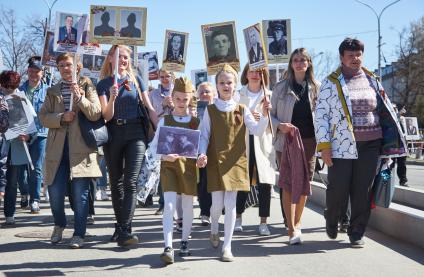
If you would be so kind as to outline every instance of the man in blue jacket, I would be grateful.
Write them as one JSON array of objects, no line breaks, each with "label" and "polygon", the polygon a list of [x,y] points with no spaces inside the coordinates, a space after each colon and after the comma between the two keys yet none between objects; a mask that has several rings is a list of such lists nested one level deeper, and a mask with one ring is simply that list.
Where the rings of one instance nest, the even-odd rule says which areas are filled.
[{"label": "man in blue jacket", "polygon": [[[42,169],[43,166],[48,129],[42,126],[38,117],[36,117],[35,122],[38,132],[37,137],[32,139],[29,148],[30,155],[34,166],[34,170],[29,169],[28,176],[28,183],[30,198],[31,213],[39,213],[40,209],[39,207],[41,187],[43,178]],[[28,80],[20,86],[20,90],[24,91],[27,97],[31,102],[37,114],[38,114],[45,99],[48,86],[42,81],[43,73],[43,68],[41,64],[41,57],[37,56],[33,56],[28,61]]]}]

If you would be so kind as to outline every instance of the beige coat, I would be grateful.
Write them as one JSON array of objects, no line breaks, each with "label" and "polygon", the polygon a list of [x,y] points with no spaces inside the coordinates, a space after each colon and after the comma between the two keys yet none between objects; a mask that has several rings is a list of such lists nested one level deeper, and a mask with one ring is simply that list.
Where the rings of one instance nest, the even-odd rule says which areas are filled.
[{"label": "beige coat", "polygon": [[[97,149],[89,148],[85,143],[81,135],[78,119],[78,114],[75,118],[69,125],[61,125],[61,117],[65,110],[63,99],[60,92],[61,82],[48,89],[45,101],[40,111],[39,116],[42,126],[49,128],[46,147],[46,151],[44,165],[44,183],[48,185],[52,185],[62,158],[63,149],[66,135],[68,134],[68,138],[70,165],[70,178],[87,177],[100,177],[101,173],[97,159]],[[81,77],[78,83],[81,88],[85,91],[85,95],[78,104],[74,104],[73,109],[76,113],[82,111],[89,120],[94,121],[98,120],[101,115],[101,108],[97,93],[91,81],[85,77]]]},{"label": "beige coat", "polygon": [[[273,137],[269,127],[267,128],[263,135],[259,136],[254,136],[254,149],[256,158],[256,162],[258,173],[259,183],[266,184],[275,185],[276,177],[276,158],[274,149],[272,141]],[[249,100],[247,88],[243,86],[239,93],[240,98],[238,103],[246,105],[246,107],[249,107]],[[258,97],[255,106],[255,111],[262,114],[262,105],[263,95],[261,91],[262,95]],[[249,161],[249,153],[248,133],[247,135],[246,142],[247,156]],[[266,89],[267,98],[270,99],[272,92]]]}]

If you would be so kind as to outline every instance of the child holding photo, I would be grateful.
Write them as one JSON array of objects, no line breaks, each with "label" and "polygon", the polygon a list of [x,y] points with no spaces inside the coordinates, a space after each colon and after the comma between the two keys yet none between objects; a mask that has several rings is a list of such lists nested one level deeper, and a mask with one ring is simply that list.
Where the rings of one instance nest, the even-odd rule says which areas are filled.
[{"label": "child holding photo", "polygon": [[197,161],[197,166],[202,168],[207,166],[208,191],[212,193],[211,221],[211,227],[210,242],[215,249],[219,246],[220,238],[218,232],[218,220],[225,206],[224,233],[224,242],[222,248],[222,261],[229,262],[234,260],[231,250],[231,243],[236,217],[236,203],[237,191],[249,191],[248,161],[246,155],[246,127],[254,135],[261,135],[266,129],[268,122],[268,111],[271,107],[268,100],[264,99],[262,107],[262,115],[259,115],[259,121],[256,121],[250,111],[246,106],[236,103],[233,98],[237,83],[237,72],[226,63],[216,76],[216,84],[219,98],[213,104],[208,106],[204,114],[202,121],[200,145],[200,154]]},{"label": "child holding photo", "polygon": [[[197,194],[197,177],[196,160],[183,157],[176,154],[168,154],[166,155],[156,156],[161,162],[160,180],[164,196],[163,229],[165,246],[164,251],[159,258],[166,264],[172,264],[174,261],[174,251],[172,247],[173,229],[173,216],[176,210],[177,200],[177,194],[181,194],[183,215],[182,234],[182,238],[179,252],[180,256],[186,256],[191,255],[188,246],[188,240],[191,230],[193,218],[193,196]],[[158,127],[165,126],[177,127],[191,129],[198,129],[200,120],[188,114],[188,107],[193,95],[193,87],[191,81],[182,77],[174,81],[175,83],[172,94],[172,100],[174,104],[174,109],[171,115],[166,115],[158,122]],[[159,134],[159,129],[155,134],[155,136],[149,147],[153,153],[157,153]]]}]

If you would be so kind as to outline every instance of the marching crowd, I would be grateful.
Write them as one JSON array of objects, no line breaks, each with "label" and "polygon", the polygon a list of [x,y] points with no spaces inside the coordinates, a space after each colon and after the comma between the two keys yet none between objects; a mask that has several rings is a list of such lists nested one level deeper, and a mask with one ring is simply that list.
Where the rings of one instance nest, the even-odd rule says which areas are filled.
[{"label": "marching crowd", "polygon": [[[41,186],[47,189],[54,223],[50,242],[59,243],[67,223],[65,213],[65,197],[68,196],[74,215],[74,234],[69,244],[71,248],[83,248],[87,222],[93,219],[93,198],[106,199],[105,186],[109,179],[116,228],[110,239],[123,247],[136,245],[139,239],[133,232],[132,223],[137,200],[139,178],[149,154],[159,163],[157,189],[160,196],[158,214],[162,214],[164,249],[159,258],[166,264],[174,263],[173,233],[174,225],[182,232],[179,255],[190,255],[189,241],[193,219],[193,198],[198,197],[202,224],[210,226],[210,240],[212,247],[222,249],[221,261],[234,261],[231,246],[233,231],[243,231],[242,218],[248,196],[254,190],[258,192],[259,218],[258,231],[260,235],[271,235],[266,221],[270,214],[271,194],[275,184],[280,188],[281,209],[288,232],[288,244],[302,244],[302,215],[307,199],[311,194],[311,182],[315,168],[316,156],[320,156],[329,169],[325,211],[326,233],[331,240],[337,237],[340,222],[346,222],[346,205],[350,203],[350,216],[345,227],[352,247],[364,247],[363,237],[371,211],[372,185],[381,164],[391,158],[406,155],[406,146],[395,111],[377,77],[362,66],[364,44],[356,39],[347,38],[339,45],[340,67],[320,83],[315,79],[312,61],[306,49],[299,48],[292,51],[284,78],[270,92],[268,69],[252,70],[247,64],[240,77],[241,89],[237,90],[239,75],[229,64],[222,66],[215,77],[215,84],[202,82],[196,91],[187,77],[176,78],[172,72],[160,69],[160,86],[151,91],[131,67],[131,49],[123,45],[112,46],[101,68],[100,80],[96,87],[85,77],[72,78],[76,67],[77,75],[82,66],[69,54],[60,54],[56,60],[61,80],[49,88],[43,80],[43,68],[39,57],[32,57],[28,62],[28,80],[21,85],[19,73],[4,70],[0,75],[0,130],[1,134],[0,181],[0,197],[4,198],[5,225],[13,225],[18,187],[21,195],[21,208],[29,207],[32,213],[39,213]],[[174,154],[157,154],[158,147],[162,147],[158,131],[163,125],[201,131],[197,160]],[[9,127],[9,116],[16,115],[8,105],[9,99],[23,101],[32,104],[37,132],[7,140],[4,134]],[[111,139],[101,148],[87,146],[80,125],[82,117],[94,122],[104,118]],[[202,116],[196,113],[196,101],[206,101],[208,105]],[[222,241],[218,221],[224,213],[224,236]],[[115,60],[115,52],[119,49],[119,59]],[[152,200],[148,195],[146,204]]]}]

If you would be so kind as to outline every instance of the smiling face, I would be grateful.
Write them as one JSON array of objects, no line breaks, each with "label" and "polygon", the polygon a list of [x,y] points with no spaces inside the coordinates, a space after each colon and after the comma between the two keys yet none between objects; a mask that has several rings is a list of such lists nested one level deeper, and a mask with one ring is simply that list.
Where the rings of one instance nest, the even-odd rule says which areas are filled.
[{"label": "smiling face", "polygon": [[[130,53],[125,49],[120,47],[119,50],[119,62],[118,69],[122,74],[122,72],[127,70],[130,64]],[[114,50],[108,57],[110,64],[111,62],[112,69],[116,68],[115,67],[115,52]]]},{"label": "smiling face", "polygon": [[343,65],[353,70],[357,70],[361,69],[363,57],[363,52],[360,50],[352,50],[354,51],[348,50],[344,50],[343,55],[339,57]]},{"label": "smiling face", "polygon": [[28,80],[31,86],[37,86],[40,81],[43,75],[43,71],[39,69],[33,68],[28,68],[27,72],[28,74]]},{"label": "smiling face", "polygon": [[217,88],[219,96],[219,98],[225,101],[230,100],[232,97],[235,90],[236,84],[235,77],[232,73],[226,72],[221,72],[218,77],[217,84]]},{"label": "smiling face", "polygon": [[220,35],[215,36],[212,41],[212,47],[216,57],[224,57],[228,55],[231,44],[231,43],[227,35],[223,34],[218,34]]},{"label": "smiling face", "polygon": [[202,84],[204,85],[199,85],[198,91],[199,95],[199,100],[202,101],[208,101],[206,102],[211,103],[213,102],[214,94],[213,88],[210,85],[206,84]]}]

